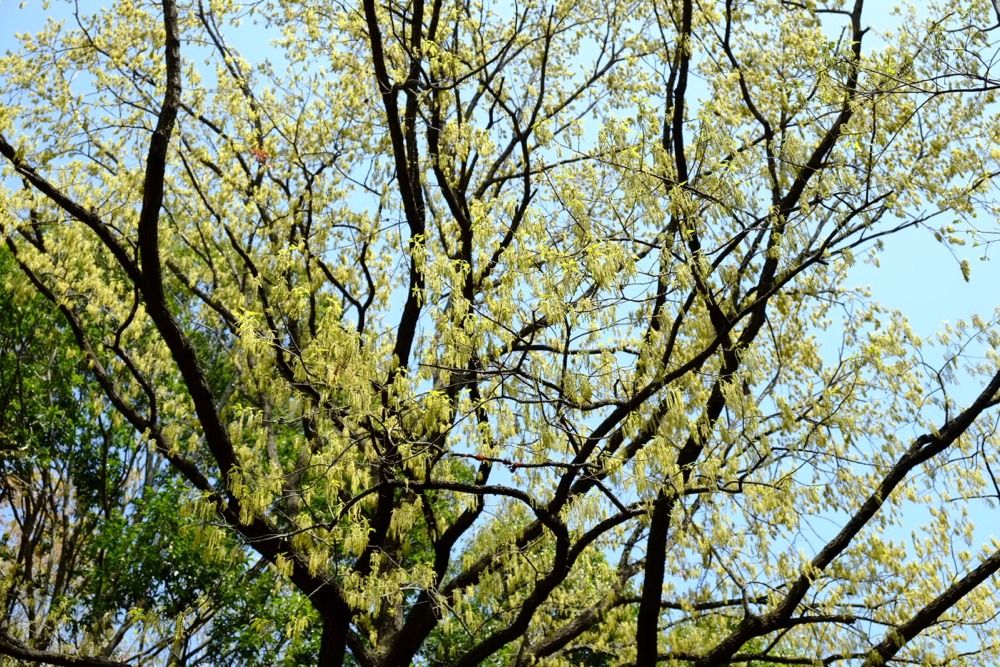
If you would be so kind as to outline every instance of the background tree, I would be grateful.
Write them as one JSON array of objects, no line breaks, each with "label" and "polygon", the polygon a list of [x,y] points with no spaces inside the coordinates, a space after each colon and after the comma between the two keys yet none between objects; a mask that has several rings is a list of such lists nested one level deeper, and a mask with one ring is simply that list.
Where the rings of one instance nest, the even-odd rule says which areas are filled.
[{"label": "background tree", "polygon": [[[248,551],[218,541],[204,548],[207,564],[230,560],[241,577],[247,552],[267,563],[269,575],[311,602],[285,623],[289,637],[314,637],[319,665],[654,664],[964,662],[977,665],[998,657],[992,578],[1000,564],[997,545],[975,546],[968,509],[1000,497],[994,472],[999,381],[997,320],[976,317],[941,334],[938,349],[847,283],[852,265],[908,228],[925,227],[953,245],[978,209],[996,213],[997,124],[990,7],[931,6],[905,15],[891,36],[872,35],[863,2],[534,1],[492,5],[461,2],[136,2],[121,0],[112,9],[50,26],[1,60],[0,153],[5,161],[0,213],[7,246],[28,285],[57,308],[103,398],[78,393],[84,430],[116,413],[145,443],[122,436],[119,460],[148,446],[172,471],[151,479],[153,524],[183,536],[182,516],[224,526]],[[124,514],[114,557],[143,580],[155,563],[144,532]],[[97,660],[99,649],[69,634],[43,661]],[[225,601],[229,622],[276,617],[235,593]],[[130,644],[110,650],[119,662],[167,662]],[[267,60],[252,62],[234,46],[244,40],[258,50],[264,35],[275,40]],[[182,597],[206,586],[193,577],[157,590]],[[32,630],[23,624],[0,651],[15,657]],[[958,383],[978,388],[965,403],[951,398]],[[143,605],[124,584],[118,607]],[[244,652],[205,657],[218,662],[253,659]],[[95,583],[113,575],[95,559]]]},{"label": "background tree", "polygon": [[177,510],[190,500],[190,492],[159,455],[143,446],[135,431],[110,409],[61,324],[39,296],[28,292],[7,248],[0,249],[0,417],[0,524],[3,534],[0,558],[4,611],[0,639],[0,665],[57,661],[64,646],[76,646],[94,657],[74,665],[121,665],[109,656],[126,652],[147,661],[177,665],[232,664],[236,655],[240,664],[298,664],[303,656],[316,657],[307,633],[287,634],[285,626],[309,604],[305,598],[283,588],[278,580],[224,531]]}]

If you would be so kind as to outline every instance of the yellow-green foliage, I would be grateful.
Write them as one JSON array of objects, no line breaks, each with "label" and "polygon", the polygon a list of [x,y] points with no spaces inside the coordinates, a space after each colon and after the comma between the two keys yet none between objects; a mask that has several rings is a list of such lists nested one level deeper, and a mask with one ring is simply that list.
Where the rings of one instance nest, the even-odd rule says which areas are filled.
[{"label": "yellow-green foliage", "polygon": [[[932,344],[852,284],[852,270],[912,227],[929,228],[948,247],[991,238],[969,224],[978,211],[998,211],[992,179],[998,171],[995,56],[989,4],[928,6],[889,18],[857,3],[540,0],[513,3],[234,1],[140,3],[120,0],[107,10],[52,23],[0,60],[1,230],[22,271],[18,291],[31,284],[59,308],[110,403],[197,493],[192,515],[227,527],[270,564],[285,588],[309,597],[315,609],[287,620],[287,635],[303,641],[323,625],[323,659],[334,665],[348,652],[358,665],[475,664],[703,664],[790,659],[982,664],[998,659],[992,576],[1000,557],[973,529],[970,511],[995,500],[998,315],[957,323]],[[169,135],[164,161],[148,150]],[[964,257],[951,270],[976,280]]]}]

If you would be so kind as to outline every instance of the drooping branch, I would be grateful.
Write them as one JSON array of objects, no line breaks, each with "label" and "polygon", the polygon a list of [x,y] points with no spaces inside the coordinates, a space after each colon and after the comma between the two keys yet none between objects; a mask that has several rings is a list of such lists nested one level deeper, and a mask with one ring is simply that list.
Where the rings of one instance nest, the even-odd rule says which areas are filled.
[{"label": "drooping branch", "polygon": [[137,284],[142,280],[139,268],[128,251],[115,236],[110,227],[93,209],[87,209],[42,176],[7,140],[0,132],[0,152],[26,181],[74,219],[78,220],[89,227],[109,250],[118,264],[132,281]]}]

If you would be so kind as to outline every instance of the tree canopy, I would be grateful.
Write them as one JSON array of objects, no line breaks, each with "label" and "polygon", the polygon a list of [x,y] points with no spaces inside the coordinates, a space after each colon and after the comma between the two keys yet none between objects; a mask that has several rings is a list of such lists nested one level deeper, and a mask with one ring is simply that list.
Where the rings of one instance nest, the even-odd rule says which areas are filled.
[{"label": "tree canopy", "polygon": [[1000,660],[997,584],[1000,543],[975,532],[972,517],[997,509],[1000,310],[959,321],[929,341],[851,282],[852,268],[916,228],[948,246],[990,243],[997,230],[975,222],[1000,213],[994,180],[1000,173],[996,13],[984,3],[931,3],[889,19],[861,0],[688,0],[340,1],[121,0],[98,12],[79,2],[0,59],[0,303],[0,520],[5,538],[0,555],[0,663],[75,665],[590,665],[971,664]]}]

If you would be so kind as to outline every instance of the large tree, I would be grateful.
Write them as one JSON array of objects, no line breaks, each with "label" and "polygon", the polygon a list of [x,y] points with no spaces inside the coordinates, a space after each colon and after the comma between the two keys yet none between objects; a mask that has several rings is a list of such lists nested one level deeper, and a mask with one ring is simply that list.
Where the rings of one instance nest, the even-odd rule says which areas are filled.
[{"label": "large tree", "polygon": [[[968,512],[1000,501],[996,468],[1000,330],[995,319],[974,318],[943,333],[935,347],[850,284],[852,266],[916,227],[960,243],[978,211],[996,212],[994,179],[1000,160],[991,6],[943,4],[901,14],[890,33],[874,31],[863,1],[528,0],[524,2],[325,1],[123,0],[92,15],[81,4],[0,60],[0,226],[22,283],[49,300],[103,397],[75,393],[87,419],[123,418],[138,437],[115,445],[116,457],[147,447],[173,471],[148,480],[161,507],[227,530],[244,548],[216,539],[200,544],[207,564],[256,554],[276,580],[269,596],[284,600],[289,586],[312,603],[284,622],[289,637],[318,637],[313,659],[320,665],[636,664],[646,665],[968,663],[1000,659],[993,576],[1000,566],[997,544],[976,545]],[[167,652],[150,657],[127,642],[105,653],[70,632],[58,646],[31,650],[22,617],[7,614],[0,654],[61,664],[181,662]],[[122,557],[150,560],[141,535]],[[261,619],[269,591],[248,592]],[[182,626],[188,609],[159,612]],[[4,456],[36,445],[3,442]]]}]

